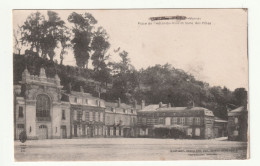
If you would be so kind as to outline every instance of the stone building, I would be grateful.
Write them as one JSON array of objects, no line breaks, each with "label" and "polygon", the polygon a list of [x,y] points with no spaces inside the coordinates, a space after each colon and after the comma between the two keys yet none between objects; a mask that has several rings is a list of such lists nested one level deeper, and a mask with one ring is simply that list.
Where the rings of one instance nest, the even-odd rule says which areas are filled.
[{"label": "stone building", "polygon": [[66,95],[69,96],[70,108],[71,112],[71,136],[74,137],[103,137],[105,133],[105,103],[102,99],[95,97],[88,93],[84,93],[84,92],[81,86],[81,91],[79,92],[73,91],[69,94]]},{"label": "stone building", "polygon": [[228,111],[228,127],[227,125],[228,131],[228,140],[245,141],[247,141],[248,133],[248,112],[246,107],[244,105],[233,110]]},{"label": "stone building", "polygon": [[214,124],[214,117],[213,112],[207,109],[200,107],[173,107],[169,104],[164,104],[160,103],[156,105],[151,105],[145,106],[144,100],[142,103],[141,109],[138,113],[138,137],[159,137],[182,138],[203,138],[205,139],[214,138],[213,126]]},{"label": "stone building", "polygon": [[106,102],[105,118],[106,132],[106,137],[135,137],[136,135],[137,114],[137,104],[135,103],[134,107],[120,102],[122,101],[119,98],[118,103]]},{"label": "stone building", "polygon": [[55,78],[50,78],[46,77],[45,70],[41,67],[39,76],[35,75],[31,75],[26,68],[22,74],[22,81],[20,81],[20,85],[14,85],[14,138],[19,140],[19,134],[23,131],[25,131],[28,139],[43,139],[64,138],[68,138],[70,135],[70,103],[65,101],[61,101],[61,91],[62,87],[60,84],[60,79],[58,75],[55,75]]}]

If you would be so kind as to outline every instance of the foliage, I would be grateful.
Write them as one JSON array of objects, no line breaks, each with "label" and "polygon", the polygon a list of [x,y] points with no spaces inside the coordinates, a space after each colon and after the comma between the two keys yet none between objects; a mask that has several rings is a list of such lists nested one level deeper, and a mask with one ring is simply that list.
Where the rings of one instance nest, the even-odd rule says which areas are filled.
[{"label": "foliage", "polygon": [[88,68],[88,61],[90,57],[91,48],[90,46],[93,35],[92,29],[97,22],[93,16],[89,13],[81,14],[74,12],[73,13],[69,15],[68,20],[69,22],[74,24],[74,26],[72,32],[74,33],[74,37],[71,42],[73,46],[74,54],[74,58],[75,56],[77,66],[81,68]]},{"label": "foliage", "polygon": [[36,53],[35,54],[39,56],[40,52],[41,53],[41,57],[46,58],[47,58],[47,54],[51,61],[53,61],[55,55],[55,51],[54,50],[58,47],[58,43],[60,42],[62,46],[61,57],[61,62],[63,59],[63,55],[66,53],[65,48],[69,47],[68,40],[69,42],[69,33],[68,29],[65,25],[65,22],[59,17],[57,13],[52,11],[48,11],[47,13],[48,17],[47,21],[44,16],[39,12],[32,13],[31,15],[27,17],[26,21],[24,23],[21,27],[21,36],[22,34],[21,40],[23,44],[30,45],[30,52],[36,51]]}]

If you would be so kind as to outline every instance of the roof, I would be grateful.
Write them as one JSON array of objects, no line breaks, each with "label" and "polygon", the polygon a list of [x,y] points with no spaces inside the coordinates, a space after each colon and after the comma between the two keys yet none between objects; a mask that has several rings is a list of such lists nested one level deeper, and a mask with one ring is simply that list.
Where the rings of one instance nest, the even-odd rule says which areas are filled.
[{"label": "roof", "polygon": [[237,108],[233,110],[232,109],[229,113],[228,111],[228,116],[234,116],[241,115],[243,113],[247,112],[247,109],[243,106]]},{"label": "roof", "polygon": [[[152,105],[145,106],[142,110],[139,111],[154,111],[158,109],[159,107],[159,105],[157,104],[154,104]],[[162,106],[164,107],[168,105],[164,104]]]},{"label": "roof", "polygon": [[218,117],[214,117],[214,121],[220,123],[227,123],[228,121],[220,118]]},{"label": "roof", "polygon": [[148,112],[174,112],[176,113],[186,111],[193,112],[197,111],[202,112],[205,114],[203,115],[210,116],[214,116],[213,112],[212,111],[202,107],[167,107],[167,104],[163,104],[161,108],[159,108],[159,105],[149,105],[145,107],[142,110],[138,111],[143,113]]},{"label": "roof", "polygon": [[[118,105],[118,103],[110,102],[105,102],[106,107],[108,107],[119,108]],[[121,103],[120,105],[120,109],[121,108],[125,109],[129,109],[133,108],[133,106],[125,104],[126,103]]]}]

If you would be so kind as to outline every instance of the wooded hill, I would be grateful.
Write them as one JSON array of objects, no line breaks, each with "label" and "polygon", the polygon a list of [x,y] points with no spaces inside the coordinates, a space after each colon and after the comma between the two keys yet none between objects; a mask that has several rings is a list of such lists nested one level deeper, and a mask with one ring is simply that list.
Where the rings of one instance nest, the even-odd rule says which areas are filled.
[{"label": "wooded hill", "polygon": [[[39,75],[40,69],[41,67],[45,68],[47,77],[54,77],[56,73],[59,75],[64,90],[68,93],[72,90],[79,91],[81,85],[85,92],[93,94],[95,96],[99,96],[93,85],[89,84],[88,80],[94,80],[101,83],[100,87],[107,89],[106,93],[101,93],[101,98],[102,98],[108,101],[115,101],[120,97],[122,101],[129,104],[133,104],[134,100],[137,100],[139,104],[141,100],[145,100],[147,104],[153,104],[161,102],[166,103],[171,103],[172,106],[199,106],[207,108],[213,111],[216,116],[226,119],[227,111],[226,105],[235,105],[237,106],[246,105],[247,101],[247,91],[243,88],[238,88],[233,91],[231,91],[225,87],[212,87],[207,83],[197,80],[191,75],[180,69],[176,69],[169,64],[152,66],[138,71],[131,67],[130,63],[120,63],[117,73],[110,74],[107,83],[101,82],[96,71],[89,69],[71,66],[67,66],[56,63],[54,61],[31,55],[27,56],[23,55],[13,54],[13,74],[14,84],[19,84],[22,78],[22,73],[26,67],[29,70],[30,74]],[[109,88],[105,84],[111,83],[113,87]]]}]

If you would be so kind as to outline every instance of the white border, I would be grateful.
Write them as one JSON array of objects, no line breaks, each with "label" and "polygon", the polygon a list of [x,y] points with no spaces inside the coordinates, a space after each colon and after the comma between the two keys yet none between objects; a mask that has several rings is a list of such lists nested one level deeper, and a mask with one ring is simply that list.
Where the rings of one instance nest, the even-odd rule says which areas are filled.
[{"label": "white border", "polygon": [[[61,0],[44,0],[40,1],[34,0],[2,0],[0,3],[0,31],[1,35],[0,44],[0,68],[1,66],[0,74],[1,78],[0,85],[0,99],[1,105],[0,109],[1,113],[0,151],[1,160],[0,165],[47,165],[98,165],[131,165],[136,164],[141,165],[145,164],[150,165],[172,165],[174,164],[181,165],[205,166],[226,165],[246,166],[259,164],[259,147],[260,135],[258,130],[260,113],[259,105],[260,95],[260,75],[259,71],[260,53],[260,39],[259,35],[260,27],[260,1],[256,0],[190,0],[183,0],[179,1],[169,0],[94,0],[73,0],[69,1]],[[13,161],[13,140],[11,139],[13,135],[13,122],[12,111],[13,107],[12,92],[13,91],[12,82],[12,9],[111,9],[138,8],[248,8],[249,34],[248,39],[249,47],[249,69],[250,113],[250,139],[251,143],[250,150],[250,159],[243,161],[171,161],[133,162],[47,162],[31,162],[30,163],[24,162],[19,163]]]}]

